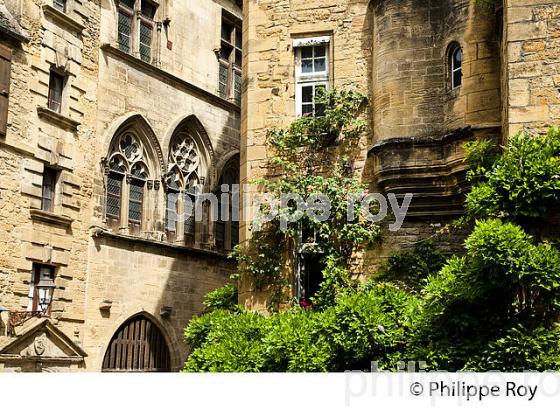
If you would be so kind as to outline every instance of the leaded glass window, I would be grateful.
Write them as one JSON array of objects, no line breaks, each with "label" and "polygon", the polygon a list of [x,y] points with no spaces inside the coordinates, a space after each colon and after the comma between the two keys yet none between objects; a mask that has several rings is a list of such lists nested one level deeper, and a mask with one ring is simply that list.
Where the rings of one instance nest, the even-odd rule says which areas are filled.
[{"label": "leaded glass window", "polygon": [[[111,154],[109,158],[109,170],[107,178],[106,213],[108,220],[119,222],[124,212],[124,217],[128,217],[128,224],[134,233],[141,228],[143,217],[143,211],[144,193],[149,174],[143,145],[135,135],[129,132],[126,132],[116,138],[112,145]],[[127,188],[128,200],[123,201],[123,185],[127,181]]]},{"label": "leaded glass window", "polygon": [[152,26],[143,22],[142,22],[140,26],[140,56],[143,61],[147,62],[151,62],[151,55],[152,33]]},{"label": "leaded glass window", "polygon": [[131,43],[132,21],[132,15],[128,13],[128,11],[120,9],[118,13],[118,41],[119,49],[124,52],[129,53],[131,52]]},{"label": "leaded glass window", "polygon": [[169,168],[166,177],[166,181],[168,193],[168,215],[173,216],[173,201],[169,197],[169,193],[179,193],[178,200],[181,201],[182,206],[177,205],[175,209],[182,209],[182,214],[177,219],[179,223],[175,224],[176,231],[172,230],[171,222],[168,222],[168,240],[172,239],[169,233],[178,232],[178,235],[184,235],[184,238],[178,237],[177,239],[181,240],[185,239],[186,243],[193,243],[196,229],[195,214],[197,203],[197,197],[201,191],[202,183],[201,173],[203,172],[203,159],[197,145],[188,132],[181,131],[174,136],[171,143],[168,163]]},{"label": "leaded glass window", "polygon": [[115,218],[120,219],[121,200],[122,188],[123,175],[114,172],[110,172],[107,179],[107,211],[106,209],[107,216]]},{"label": "leaded glass window", "polygon": [[136,224],[140,224],[142,220],[142,211],[145,181],[141,179],[132,178],[130,183],[129,204],[129,222]]}]

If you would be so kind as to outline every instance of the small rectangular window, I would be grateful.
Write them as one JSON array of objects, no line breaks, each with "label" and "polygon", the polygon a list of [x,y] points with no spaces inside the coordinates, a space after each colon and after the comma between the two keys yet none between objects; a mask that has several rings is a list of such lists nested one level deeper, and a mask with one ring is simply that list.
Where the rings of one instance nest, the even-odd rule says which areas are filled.
[{"label": "small rectangular window", "polygon": [[295,47],[296,69],[296,112],[298,116],[320,116],[324,115],[324,104],[317,104],[317,95],[328,88],[329,80],[329,43],[321,36],[319,44],[311,40],[307,42],[299,40]]},{"label": "small rectangular window", "polygon": [[52,212],[54,208],[54,201],[56,185],[57,176],[58,172],[51,168],[45,167],[43,173],[42,194],[42,198],[41,209],[44,211]]},{"label": "small rectangular window", "polygon": [[53,0],[53,7],[58,10],[62,12],[66,12],[66,4],[67,0]]},{"label": "small rectangular window", "polygon": [[60,74],[51,70],[50,74],[49,83],[48,104],[48,108],[55,112],[60,113],[62,108],[62,100],[64,85],[64,77]]},{"label": "small rectangular window", "polygon": [[54,267],[46,265],[37,264],[33,264],[32,276],[31,277],[30,288],[28,297],[29,299],[27,310],[31,312],[37,312],[46,315],[50,314],[53,295],[55,285],[54,281],[55,277]]}]

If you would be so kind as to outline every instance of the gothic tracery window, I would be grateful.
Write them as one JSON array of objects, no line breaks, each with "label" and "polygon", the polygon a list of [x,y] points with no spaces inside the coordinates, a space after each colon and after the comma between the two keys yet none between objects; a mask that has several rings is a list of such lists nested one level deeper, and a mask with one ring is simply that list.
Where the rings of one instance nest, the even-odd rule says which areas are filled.
[{"label": "gothic tracery window", "polygon": [[203,183],[203,160],[195,142],[187,132],[180,132],[173,137],[169,152],[168,171],[166,179],[167,191],[166,228],[169,240],[184,241],[193,244],[196,232],[195,215],[196,200]]},{"label": "gothic tracery window", "polygon": [[106,202],[106,215],[108,223],[111,227],[121,228],[127,225],[131,233],[138,233],[142,227],[144,200],[144,193],[149,174],[145,150],[141,142],[133,133],[128,132],[119,136],[113,144],[108,161],[107,189]]}]

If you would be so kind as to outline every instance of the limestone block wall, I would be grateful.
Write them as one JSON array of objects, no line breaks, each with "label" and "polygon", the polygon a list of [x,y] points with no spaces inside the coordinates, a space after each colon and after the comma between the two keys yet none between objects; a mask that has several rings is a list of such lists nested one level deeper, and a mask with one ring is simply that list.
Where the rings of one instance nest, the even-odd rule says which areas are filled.
[{"label": "limestone block wall", "polygon": [[[62,16],[52,8],[52,2],[33,0],[8,0],[5,5],[27,34],[28,42],[15,43],[2,36],[0,43],[12,50],[11,78],[7,136],[0,140],[0,249],[0,304],[12,311],[25,311],[28,303],[29,286],[33,262],[55,266],[56,277],[51,319],[77,344],[82,340],[84,315],[88,233],[87,229],[91,217],[88,205],[91,196],[96,120],[96,101],[98,73],[99,10],[95,1],[85,0],[69,0],[67,14]],[[57,194],[52,214],[39,211],[43,172],[45,165],[58,169]],[[54,113],[47,108],[49,72],[52,68],[63,72],[67,79],[61,113]]]},{"label": "limestone block wall", "polygon": [[[237,18],[242,19],[242,11],[237,2],[230,0],[188,0],[188,8],[183,0],[156,0],[158,5],[154,20],[162,23],[159,29],[154,30],[157,44],[154,50],[156,61],[156,65],[165,71],[208,91],[217,94],[218,88],[218,67],[216,53],[220,46],[220,37],[222,10],[226,11]],[[117,15],[115,5],[115,0],[101,0],[101,12],[103,24],[100,35],[102,44],[117,45]]]},{"label": "limestone block wall", "polygon": [[[127,241],[109,236],[92,237],[88,252],[89,261],[86,312],[86,333],[84,341],[84,348],[89,354],[85,364],[90,371],[100,371],[105,352],[115,332],[130,317],[141,312],[146,313],[163,329],[170,349],[172,370],[179,370],[183,365],[188,353],[187,347],[183,340],[183,332],[192,315],[201,313],[204,307],[203,302],[204,295],[221,286],[227,281],[234,265],[222,255],[201,252],[197,253],[177,247],[169,246],[164,247],[147,241],[143,242]],[[106,301],[112,302],[109,310],[103,310],[99,307]],[[172,308],[167,318],[160,313],[164,307]]]},{"label": "limestone block wall", "polygon": [[[198,2],[187,6],[181,1],[158,1],[158,23],[168,16],[170,20],[154,42],[154,49],[160,52],[157,60],[149,63],[119,51],[114,45],[116,30],[114,1],[68,0],[66,14],[54,10],[50,0],[7,0],[7,6],[29,36],[29,41],[21,44],[0,37],[0,45],[12,49],[11,81],[7,136],[0,143],[0,304],[13,312],[26,311],[33,262],[55,266],[55,287],[50,321],[87,354],[86,370],[99,371],[105,350],[117,328],[132,315],[146,313],[162,328],[172,354],[172,367],[179,370],[188,353],[181,334],[191,316],[202,311],[204,294],[226,283],[234,267],[222,254],[166,244],[157,237],[124,237],[106,232],[103,206],[105,191],[102,161],[117,130],[128,119],[139,119],[161,155],[162,162],[166,162],[171,136],[185,118],[194,118],[212,158],[205,183],[207,191],[213,190],[224,165],[239,152],[240,109],[236,104],[218,96],[218,61],[215,50],[219,46],[222,9],[240,17],[240,8],[234,1]],[[61,113],[47,109],[49,71],[53,68],[64,73],[66,77]],[[40,210],[44,168],[48,166],[59,170],[53,213]],[[149,226],[162,232],[165,212],[164,192],[158,179],[148,200],[155,203]],[[106,299],[113,302],[110,314],[99,307]],[[160,315],[162,306],[173,307],[167,319]]]},{"label": "limestone block wall", "polygon": [[[374,1],[373,59],[374,63],[372,80],[374,115],[373,125],[375,143],[386,138],[441,135],[464,126],[486,126],[500,123],[499,27],[493,14],[486,13],[477,8],[474,1],[458,0],[431,2],[409,0],[405,1]],[[452,43],[460,45],[463,51],[463,73],[462,86],[453,90],[450,86],[448,52]]]},{"label": "limestone block wall", "polygon": [[507,90],[504,111],[506,135],[512,135],[522,130],[540,132],[544,131],[550,126],[558,126],[560,118],[560,4],[553,0],[536,0],[532,1],[518,0],[506,0],[504,8],[505,21],[504,34],[504,83]]}]

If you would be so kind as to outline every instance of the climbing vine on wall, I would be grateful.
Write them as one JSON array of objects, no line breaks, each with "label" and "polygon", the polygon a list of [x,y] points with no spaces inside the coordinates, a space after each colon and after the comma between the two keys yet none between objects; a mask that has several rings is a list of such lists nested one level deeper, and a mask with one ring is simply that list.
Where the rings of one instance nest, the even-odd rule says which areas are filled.
[{"label": "climbing vine on wall", "polygon": [[[239,263],[241,274],[249,278],[256,289],[268,289],[272,295],[272,309],[276,307],[289,292],[292,281],[295,253],[303,247],[319,256],[324,267],[323,277],[342,286],[349,281],[348,265],[355,251],[380,239],[380,227],[365,218],[356,198],[361,198],[369,193],[353,173],[353,163],[348,159],[355,157],[360,139],[367,131],[367,124],[362,115],[367,106],[367,98],[363,94],[353,90],[329,90],[317,95],[317,103],[324,106],[324,115],[316,117],[305,116],[297,119],[288,127],[271,129],[269,133],[269,147],[273,154],[268,163],[269,175],[253,182],[270,194],[279,204],[287,194],[309,199],[321,195],[328,197],[330,213],[327,219],[322,221],[301,211],[295,201],[289,201],[279,208],[278,214],[266,222],[256,221],[251,239],[234,250],[233,255]],[[332,300],[332,296],[319,292],[314,301],[317,306]],[[354,210],[355,219],[348,220],[348,207]],[[270,215],[266,204],[261,209],[263,215]]]}]

